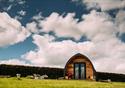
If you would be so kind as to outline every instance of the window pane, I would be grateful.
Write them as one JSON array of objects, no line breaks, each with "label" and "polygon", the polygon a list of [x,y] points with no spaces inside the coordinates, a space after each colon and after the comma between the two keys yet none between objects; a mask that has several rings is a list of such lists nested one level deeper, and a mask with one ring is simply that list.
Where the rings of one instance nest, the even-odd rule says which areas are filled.
[{"label": "window pane", "polygon": [[85,64],[81,64],[80,69],[81,67],[81,79],[85,79]]},{"label": "window pane", "polygon": [[75,64],[75,79],[79,79],[79,64]]}]

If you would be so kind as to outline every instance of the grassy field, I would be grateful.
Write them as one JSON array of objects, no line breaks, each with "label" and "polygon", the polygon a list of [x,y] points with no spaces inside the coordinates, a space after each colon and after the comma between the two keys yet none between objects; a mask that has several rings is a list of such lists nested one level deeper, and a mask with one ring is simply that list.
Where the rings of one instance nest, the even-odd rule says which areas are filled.
[{"label": "grassy field", "polygon": [[20,80],[15,79],[17,78],[0,78],[0,88],[125,88],[125,83],[123,82],[124,83],[120,82],[113,82],[109,83],[101,82],[85,81],[81,80],[39,80],[29,79],[23,78]]}]

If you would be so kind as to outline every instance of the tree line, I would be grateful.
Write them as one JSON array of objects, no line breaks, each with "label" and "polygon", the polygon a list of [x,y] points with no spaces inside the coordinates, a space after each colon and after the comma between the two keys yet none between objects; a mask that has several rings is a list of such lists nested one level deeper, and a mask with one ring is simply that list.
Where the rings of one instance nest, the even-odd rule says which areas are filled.
[{"label": "tree line", "polygon": [[61,77],[63,77],[63,72],[64,72],[62,68],[56,68],[42,67],[27,66],[13,65],[9,65],[1,64],[0,67],[0,75],[4,75],[2,76],[7,75],[8,75],[12,77],[16,76],[16,74],[21,74],[21,77],[26,77],[26,76],[35,74],[44,75],[46,74],[50,79],[55,79]]}]

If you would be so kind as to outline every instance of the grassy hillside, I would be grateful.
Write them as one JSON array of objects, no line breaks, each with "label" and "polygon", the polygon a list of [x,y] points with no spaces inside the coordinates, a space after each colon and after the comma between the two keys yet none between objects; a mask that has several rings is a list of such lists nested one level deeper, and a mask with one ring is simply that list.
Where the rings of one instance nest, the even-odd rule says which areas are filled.
[{"label": "grassy hillside", "polygon": [[0,78],[0,88],[125,88],[125,83],[123,82],[124,83],[120,82],[113,82],[109,83],[99,82],[88,81],[78,80],[39,80],[29,79],[23,78],[20,80],[15,79],[17,78]]}]

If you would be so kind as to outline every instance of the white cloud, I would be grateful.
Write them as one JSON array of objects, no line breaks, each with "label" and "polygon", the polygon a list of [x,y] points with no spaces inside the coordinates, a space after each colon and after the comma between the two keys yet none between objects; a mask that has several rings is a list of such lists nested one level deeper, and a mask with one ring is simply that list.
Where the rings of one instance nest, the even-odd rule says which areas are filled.
[{"label": "white cloud", "polygon": [[30,34],[25,28],[26,27],[23,27],[20,23],[20,22],[15,19],[11,18],[6,12],[1,12],[0,15],[0,37],[1,35],[0,40],[0,47],[7,46],[8,45],[12,45],[16,43],[24,41]]},{"label": "white cloud", "polygon": [[7,11],[9,11],[12,7],[12,5],[9,5],[9,8],[8,6]]},{"label": "white cloud", "polygon": [[3,9],[4,11],[8,11],[7,12],[11,10],[12,8],[13,7],[18,6],[25,7],[23,6],[26,2],[26,0],[0,0],[0,3],[4,5],[1,7],[4,7],[0,9]]},{"label": "white cloud", "polygon": [[33,37],[34,41],[32,42],[37,45],[37,49],[33,51],[31,51],[27,53],[22,57],[27,59],[26,60],[30,61],[33,65],[46,66],[51,66],[64,67],[64,66],[70,57],[71,57],[77,53],[81,53],[85,55],[90,58],[90,59],[93,63],[97,71],[111,72],[124,73],[125,73],[125,72],[124,68],[120,68],[119,65],[123,66],[123,63],[125,63],[125,54],[124,56],[125,48],[125,44],[114,38],[110,39],[106,41],[98,42],[95,43],[95,42],[88,41],[79,43],[74,42],[70,40],[64,40],[60,42],[54,42],[52,36],[46,36],[34,35]]},{"label": "white cloud", "polygon": [[47,33],[51,31],[54,31],[55,32],[57,36],[62,37],[75,37],[73,38],[78,39],[81,37],[81,33],[82,32],[78,31],[76,24],[77,26],[77,23],[78,19],[74,19],[75,14],[74,13],[70,13],[65,16],[66,17],[61,16],[60,17],[58,13],[52,13],[51,15],[43,20],[39,21],[39,26],[43,28],[42,30],[43,32],[47,32]]},{"label": "white cloud", "polygon": [[32,19],[38,21],[43,19],[44,17],[43,18],[41,11],[40,13],[32,17]]},{"label": "white cloud", "polygon": [[125,28],[124,30],[125,26],[125,11],[124,10],[120,10],[117,14],[115,19],[116,23],[119,28],[118,29],[119,33],[121,34],[125,33]]},{"label": "white cloud", "polygon": [[11,4],[7,7],[2,8],[6,11],[12,10],[10,9],[14,6]]},{"label": "white cloud", "polygon": [[[27,53],[24,57],[28,60],[31,61],[32,64],[35,64],[43,66],[64,66],[64,65],[69,58],[73,55],[79,52],[84,53],[82,52],[87,51],[89,52],[90,48],[92,48],[93,44],[91,42],[79,43],[78,44],[70,40],[65,40],[61,42],[52,42],[54,38],[52,36],[44,35],[46,36],[34,35],[33,37],[34,41],[33,41],[38,47],[35,51],[31,51]],[[80,50],[83,49],[84,49],[84,51]]]},{"label": "white cloud", "polygon": [[15,16],[14,19],[18,20],[22,20],[23,17],[19,16]]},{"label": "white cloud", "polygon": [[22,5],[23,4],[27,3],[26,2],[25,0],[17,0],[17,3]]},{"label": "white cloud", "polygon": [[32,23],[27,23],[26,26],[27,30],[28,30],[33,33],[39,33],[38,26],[37,28],[37,23],[35,22],[30,22]]},{"label": "white cloud", "polygon": [[15,2],[19,4],[21,4],[21,5],[26,3],[26,0],[10,0],[8,1],[12,3]]},{"label": "white cloud", "polygon": [[123,8],[125,7],[125,0],[82,0],[82,2],[86,4],[88,8],[101,8],[102,11],[110,10],[114,9],[118,9]]},{"label": "white cloud", "polygon": [[[44,32],[48,33],[48,32],[52,31],[59,37],[72,37],[76,39],[77,40],[79,40],[82,36],[86,36],[89,39],[96,41],[101,41],[108,38],[109,37],[114,37],[117,31],[117,27],[112,20],[112,18],[107,14],[103,12],[101,12],[91,11],[90,14],[85,15],[84,14],[82,18],[83,18],[79,23],[78,21],[79,19],[74,18],[75,14],[73,13],[68,13],[65,17],[61,15],[60,15],[57,13],[53,13],[48,17],[44,18],[44,20],[38,20],[38,21],[37,25],[43,29],[40,29],[39,32]],[[27,24],[30,26],[30,30],[31,29],[35,27],[36,27],[36,26],[35,22],[31,22],[33,23]],[[31,24],[33,27],[31,28]],[[100,38],[101,37],[103,38]]]},{"label": "white cloud", "polygon": [[7,60],[0,60],[0,64],[4,64],[15,65],[29,65],[31,64],[27,64],[25,61],[18,59],[11,59]]},{"label": "white cloud", "polygon": [[112,18],[107,14],[103,12],[101,12],[91,11],[90,14],[84,15],[83,14],[83,19],[82,21],[78,23],[78,28],[83,34],[87,36],[87,38],[91,39],[93,41],[99,41],[97,42],[107,40],[107,38],[115,37],[113,36],[115,35],[117,31],[116,30],[117,27],[115,25],[112,21]]},{"label": "white cloud", "polygon": [[25,59],[29,61],[33,64],[35,65],[46,66],[53,66],[64,67],[65,64],[70,57],[77,53],[81,53],[89,57],[93,63],[97,71],[114,72],[121,73],[125,73],[125,69],[122,67],[121,69],[121,66],[125,66],[123,63],[125,63],[125,54],[124,56],[125,48],[125,43],[120,41],[116,36],[118,32],[122,32],[119,27],[119,22],[121,22],[120,24],[124,23],[123,18],[119,18],[117,15],[115,19],[114,19],[104,12],[100,12],[92,11],[90,13],[82,16],[82,20],[78,22],[79,19],[74,18],[75,15],[70,13],[65,16],[61,16],[57,13],[54,13],[47,17],[43,20],[39,20],[37,24],[38,25],[42,27],[41,31],[47,32],[47,33],[51,31],[55,32],[57,36],[62,37],[69,36],[67,37],[72,37],[76,39],[78,39],[82,36],[86,36],[90,41],[86,41],[77,43],[71,40],[55,41],[53,36],[45,35],[44,36],[38,35],[33,35],[33,43],[36,44],[37,48],[36,49],[26,53],[24,56]]},{"label": "white cloud", "polygon": [[14,2],[14,0],[9,0],[9,2]]},{"label": "white cloud", "polygon": [[26,15],[26,11],[22,10],[18,12],[19,15],[24,16]]},{"label": "white cloud", "polygon": [[44,18],[42,15],[41,11],[40,13],[39,13],[36,15],[32,17],[32,19],[33,21],[29,23],[26,24],[26,28],[32,33],[40,33],[42,31],[40,27],[37,26],[39,26],[39,22],[43,20]]}]

